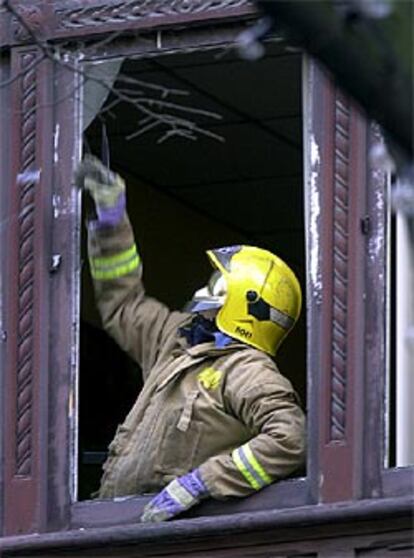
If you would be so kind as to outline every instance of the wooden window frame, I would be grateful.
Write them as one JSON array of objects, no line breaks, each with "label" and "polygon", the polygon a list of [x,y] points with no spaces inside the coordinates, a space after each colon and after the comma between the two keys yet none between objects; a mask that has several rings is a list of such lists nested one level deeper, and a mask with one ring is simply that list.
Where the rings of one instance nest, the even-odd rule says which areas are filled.
[{"label": "wooden window frame", "polygon": [[[8,221],[0,239],[2,253],[8,253],[7,267],[2,266],[2,330],[0,359],[4,365],[0,422],[1,456],[6,466],[1,473],[0,532],[6,535],[108,525],[135,521],[146,498],[107,502],[74,502],[69,480],[76,419],[76,358],[77,326],[73,320],[79,262],[74,247],[79,238],[79,220],[76,209],[76,196],[70,183],[74,162],[79,156],[79,145],[76,141],[76,101],[69,96],[64,106],[55,102],[74,85],[69,72],[55,66],[49,58],[34,66],[39,49],[18,22],[2,11],[0,18],[2,49],[11,55],[0,58],[0,74],[17,78],[10,84],[11,114],[7,122],[8,132],[0,141],[10,140],[10,147],[0,151],[11,155],[2,166],[2,198],[9,215],[20,217]],[[357,108],[313,61],[307,60],[304,72],[304,98],[310,99],[304,112],[308,279],[307,285],[309,410],[308,417],[309,444],[307,478],[283,481],[245,500],[226,504],[205,503],[194,515],[215,515],[372,498],[406,496],[410,470],[382,470],[383,423],[385,322],[381,316],[385,307],[385,253],[380,247],[373,258],[365,257],[384,232],[384,201],[385,178],[368,168],[367,153],[376,136]],[[73,0],[26,7],[24,2],[14,3],[36,32],[50,41],[109,33],[117,30],[140,31],[132,46],[142,54],[157,53],[157,36],[163,32],[163,50],[180,50],[231,43],[253,12],[247,1],[216,3],[216,9],[192,10],[185,1],[174,3],[176,12],[161,15],[155,12],[133,13],[131,3],[110,0],[82,8]],[[111,55],[125,53],[133,39],[121,36],[111,47]],[[38,177],[19,184],[17,177],[26,171],[39,172]]]},{"label": "wooden window frame", "polygon": [[[390,249],[389,242],[390,237],[389,230],[390,222],[388,216],[390,209],[386,201],[390,178],[385,170],[368,169],[367,179],[369,187],[366,193],[369,210],[367,225],[371,231],[367,244],[367,252],[369,260],[366,271],[367,291],[366,301],[365,368],[366,409],[364,422],[367,426],[364,437],[364,463],[365,479],[363,496],[367,498],[393,498],[413,494],[414,484],[414,467],[385,467],[387,450],[386,439],[389,426],[386,410],[388,393],[387,378],[389,339],[387,315],[388,309],[387,293],[389,276],[387,268],[389,264],[388,254]],[[369,131],[369,144],[373,145],[384,140],[377,124],[371,124]],[[377,310],[383,308],[382,313]]]}]

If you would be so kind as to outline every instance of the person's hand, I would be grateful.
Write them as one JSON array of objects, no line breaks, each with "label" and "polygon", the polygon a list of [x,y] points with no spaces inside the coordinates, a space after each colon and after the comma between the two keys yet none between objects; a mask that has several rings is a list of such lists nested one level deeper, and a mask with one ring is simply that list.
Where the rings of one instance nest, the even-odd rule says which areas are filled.
[{"label": "person's hand", "polygon": [[205,498],[209,497],[209,493],[197,469],[187,474],[172,481],[157,495],[145,506],[143,513],[141,517],[141,522],[159,522],[167,520],[179,514],[193,506]]},{"label": "person's hand", "polygon": [[75,183],[79,188],[87,191],[95,202],[97,216],[99,226],[114,226],[121,221],[125,211],[125,182],[121,177],[104,166],[101,161],[95,157],[87,154],[79,164],[75,172]]}]

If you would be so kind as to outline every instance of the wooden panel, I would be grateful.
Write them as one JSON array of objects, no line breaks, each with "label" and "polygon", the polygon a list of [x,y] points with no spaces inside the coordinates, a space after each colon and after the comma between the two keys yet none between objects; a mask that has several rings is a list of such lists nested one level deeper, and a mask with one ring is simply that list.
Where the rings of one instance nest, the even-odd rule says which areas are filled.
[{"label": "wooden panel", "polygon": [[365,123],[355,107],[336,87],[333,91],[334,114],[332,142],[332,206],[333,222],[331,247],[325,246],[327,262],[326,271],[329,275],[331,302],[327,304],[325,318],[330,347],[326,347],[327,364],[325,382],[328,399],[325,403],[324,425],[320,441],[322,454],[321,467],[321,495],[324,502],[358,498],[361,492],[359,464],[362,456],[361,440],[362,436],[361,423],[363,415],[363,387],[364,369],[363,363],[364,303],[363,281],[364,275],[364,240],[361,230],[361,222],[365,209],[364,197],[366,148],[365,143]]},{"label": "wooden panel", "polygon": [[311,399],[313,407],[310,411],[313,423],[311,436],[319,449],[310,449],[311,471],[314,492],[319,500],[328,502],[351,499],[359,496],[361,489],[360,470],[362,433],[360,427],[363,402],[363,361],[364,301],[363,297],[364,257],[364,240],[361,230],[361,219],[364,213],[365,203],[364,193],[366,148],[365,143],[366,125],[355,106],[316,65],[312,64],[308,79],[311,102],[308,139],[311,162],[310,186],[314,191],[311,200],[310,233],[314,237],[309,248],[318,253],[311,265],[311,288],[308,293],[310,304],[318,307],[314,309],[315,322],[311,319],[312,327],[316,326],[318,334],[309,348],[311,371]]},{"label": "wooden panel", "polygon": [[135,523],[130,525],[97,529],[87,529],[33,536],[16,537],[0,540],[0,551],[4,557],[13,555],[26,556],[109,556],[128,557],[132,556],[209,557],[254,557],[259,558],[284,557],[353,558],[356,550],[366,552],[382,548],[397,551],[410,549],[412,542],[412,502],[408,498],[390,501],[367,501],[345,504],[328,504],[278,512],[274,511],[223,516],[219,519],[210,518],[172,521],[152,525]]},{"label": "wooden panel", "polygon": [[73,184],[73,170],[80,157],[80,128],[79,99],[76,93],[79,89],[79,75],[60,67],[55,67],[56,84],[54,105],[53,154],[53,188],[52,192],[53,214],[49,230],[51,251],[59,265],[51,277],[51,291],[49,300],[53,327],[49,333],[50,366],[49,399],[48,458],[51,464],[51,468],[48,478],[48,503],[47,522],[49,531],[67,528],[71,502],[76,499],[77,441],[77,376],[79,341],[79,318],[78,314],[80,274],[80,213],[78,192]]},{"label": "wooden panel", "polygon": [[44,228],[47,211],[47,120],[41,108],[48,100],[48,94],[40,77],[46,70],[46,64],[36,64],[38,53],[34,48],[14,51],[12,57],[12,72],[17,78],[12,86],[12,99],[13,123],[11,131],[11,171],[8,189],[10,214],[16,217],[8,222],[9,280],[7,286],[7,354],[5,388],[7,394],[5,431],[6,435],[4,495],[4,531],[8,533],[25,532],[39,528],[42,512],[40,504],[40,479],[45,476],[41,445],[42,406],[47,410],[47,401],[44,397],[47,384],[46,342],[47,338],[47,276],[48,256]]},{"label": "wooden panel", "polygon": [[409,494],[413,495],[414,491],[414,467],[395,468],[386,469],[381,473],[382,481],[381,488],[383,497],[395,497]]},{"label": "wooden panel", "polygon": [[24,1],[13,1],[13,9],[18,13],[19,18],[14,16],[6,10],[0,13],[0,30],[4,31],[1,36],[0,44],[17,44],[31,41],[30,33],[22,23],[22,18],[43,39],[50,39],[74,37],[140,29],[169,28],[203,22],[214,22],[242,17],[254,13],[253,3],[247,0],[198,0],[194,1],[176,0],[169,2],[162,0],[110,0],[81,3],[76,0],[68,0],[54,3],[34,2],[29,5]]},{"label": "wooden panel", "polygon": [[[387,357],[386,343],[387,333],[386,306],[386,287],[387,275],[386,271],[387,237],[387,175],[386,171],[370,165],[367,174],[367,212],[364,223],[366,235],[367,271],[366,304],[365,359],[365,380],[367,388],[364,427],[364,493],[365,497],[378,497],[385,494],[381,485],[381,472],[384,460],[385,432],[385,400]],[[369,150],[376,143],[382,139],[378,125],[372,124],[369,131]]]},{"label": "wooden panel", "polygon": [[[10,155],[11,151],[9,141],[9,131],[11,127],[11,115],[10,111],[2,111],[1,117],[0,150],[0,190],[1,194],[0,201],[0,254],[8,254],[7,241],[7,228],[11,215],[8,206],[8,198],[5,194],[5,185],[9,184],[10,160]],[[5,414],[3,413],[5,396],[5,355],[7,338],[6,323],[5,295],[6,279],[8,275],[7,262],[7,258],[3,257],[0,266],[0,378],[0,463],[4,463]],[[0,81],[3,82],[8,79],[10,62],[9,57],[3,54],[0,58]],[[10,88],[4,87],[0,87],[0,106],[11,106],[11,99]],[[2,532],[3,508],[3,498],[0,496],[0,536]],[[3,481],[4,467],[0,467],[0,494],[2,493]]]},{"label": "wooden panel", "polygon": [[[273,510],[277,507],[287,510],[309,504],[308,485],[307,480],[302,478],[282,481],[266,488],[258,493],[243,499],[235,498],[227,501],[207,500],[186,513],[185,518],[203,518],[244,513],[252,513],[267,510]],[[150,497],[133,497],[112,501],[101,500],[78,502],[72,505],[71,528],[91,528],[134,523],[141,514],[144,507],[151,498]]]},{"label": "wooden panel", "polygon": [[355,558],[395,558],[407,558],[414,555],[414,542],[407,537],[401,539],[400,541],[397,537],[394,541],[385,541],[381,543],[377,543],[375,546],[357,549],[355,553]]}]

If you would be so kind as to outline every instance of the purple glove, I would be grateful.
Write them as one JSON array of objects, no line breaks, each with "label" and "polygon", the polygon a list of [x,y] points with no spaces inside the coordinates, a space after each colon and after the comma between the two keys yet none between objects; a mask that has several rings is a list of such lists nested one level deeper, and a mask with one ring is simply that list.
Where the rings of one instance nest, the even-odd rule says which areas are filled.
[{"label": "purple glove", "polygon": [[125,213],[126,203],[126,198],[124,193],[120,193],[117,201],[115,206],[111,207],[103,207],[96,204],[96,209],[98,220],[90,221],[89,224],[89,228],[93,230],[106,227],[113,227],[120,223]]},{"label": "purple glove", "polygon": [[75,172],[75,182],[79,188],[88,191],[95,203],[98,219],[90,222],[88,226],[92,229],[104,227],[113,227],[120,223],[125,213],[126,200],[125,191],[125,182],[120,176],[106,168],[99,159],[91,155],[86,155],[79,164]]},{"label": "purple glove", "polygon": [[172,481],[156,496],[145,506],[143,513],[141,517],[141,522],[160,522],[171,518],[195,505],[203,499],[209,497],[209,493],[207,488],[202,480],[198,469],[187,474]]}]

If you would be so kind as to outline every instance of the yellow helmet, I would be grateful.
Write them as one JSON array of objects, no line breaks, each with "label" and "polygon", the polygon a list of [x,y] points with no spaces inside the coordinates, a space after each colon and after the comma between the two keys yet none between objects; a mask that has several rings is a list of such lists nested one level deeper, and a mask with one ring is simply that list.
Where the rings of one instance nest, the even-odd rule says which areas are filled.
[{"label": "yellow helmet", "polygon": [[297,321],[300,313],[302,296],[299,282],[295,275],[285,262],[270,252],[260,248],[242,245],[226,247],[207,251],[207,254],[215,268],[221,272],[226,283],[225,295],[216,318],[217,327],[228,335],[274,356],[279,346]]}]

